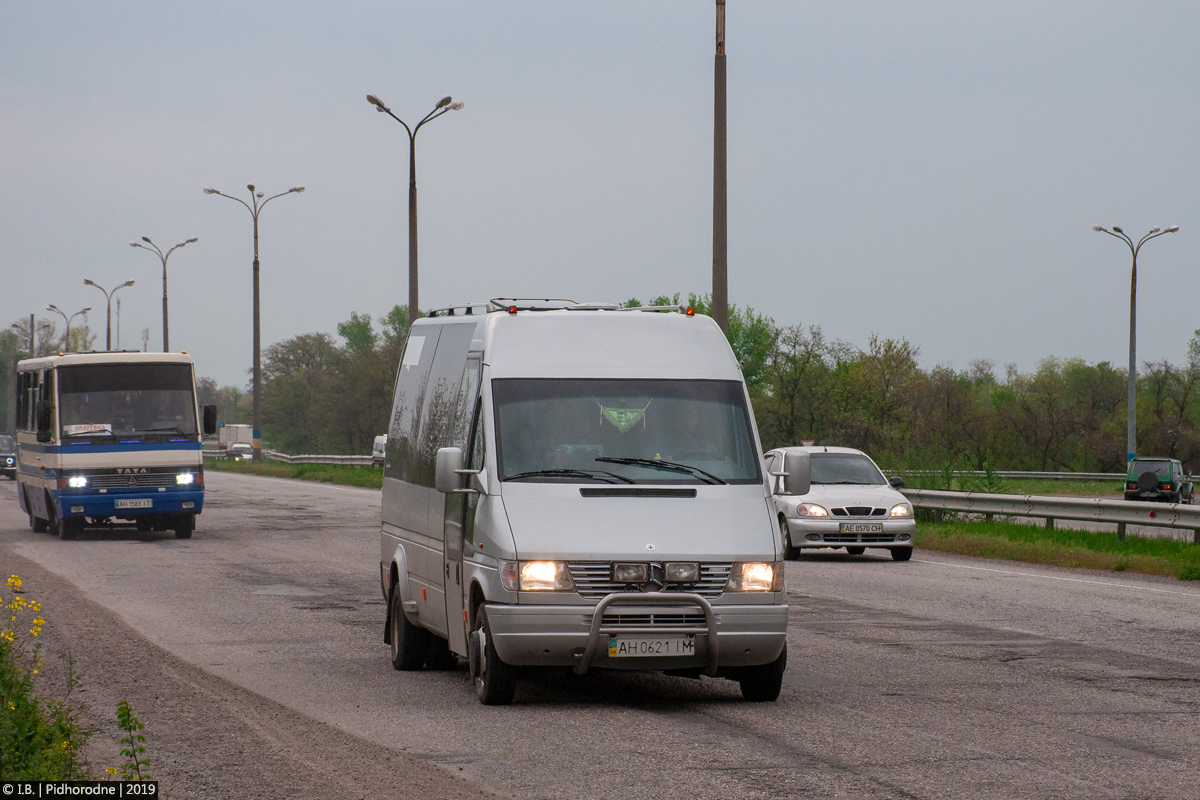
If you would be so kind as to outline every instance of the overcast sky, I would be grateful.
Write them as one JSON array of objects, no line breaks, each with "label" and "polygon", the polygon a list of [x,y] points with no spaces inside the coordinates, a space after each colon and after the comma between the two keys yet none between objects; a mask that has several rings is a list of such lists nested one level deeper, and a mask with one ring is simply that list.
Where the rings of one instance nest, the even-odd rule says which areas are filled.
[{"label": "overcast sky", "polygon": [[[353,310],[377,317],[407,298],[407,139],[403,129],[364,100],[375,92],[405,121],[419,119],[445,93],[467,104],[421,130],[418,143],[422,307],[516,295],[604,301],[711,289],[713,0],[574,2],[11,2],[0,5],[0,319],[5,324],[53,303],[70,312],[91,304],[90,326],[103,336],[103,297],[84,277],[108,287],[135,278],[122,297],[121,345],[161,347],[161,267],[155,256],[127,245],[145,234],[163,245],[200,237],[170,258],[171,344],[196,356],[199,374],[242,385],[251,362],[251,217],[238,203],[201,193],[205,185],[245,197],[248,182],[271,194],[301,183],[308,191],[275,200],[261,216],[263,345],[306,332],[334,330]],[[780,2],[729,0],[727,30],[729,113],[729,295],[784,324],[821,325],[827,334],[864,347],[871,333],[919,344],[922,364],[964,368],[980,357],[1030,371],[1046,355],[1127,362],[1129,254],[1118,241],[1090,230],[1096,222],[1143,234],[1151,225],[1179,224],[1181,231],[1148,243],[1139,260],[1139,360],[1182,359],[1200,314],[1195,298],[1200,172],[1200,4],[1180,2]]]}]

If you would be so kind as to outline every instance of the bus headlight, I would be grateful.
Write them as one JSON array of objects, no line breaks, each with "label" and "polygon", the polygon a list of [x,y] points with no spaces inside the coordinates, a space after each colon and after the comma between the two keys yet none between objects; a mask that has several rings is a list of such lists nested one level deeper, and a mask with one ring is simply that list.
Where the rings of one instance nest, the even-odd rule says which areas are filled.
[{"label": "bus headlight", "polygon": [[85,488],[88,482],[86,476],[74,476],[68,478],[67,483],[70,488]]},{"label": "bus headlight", "polygon": [[733,565],[726,587],[726,591],[749,592],[765,592],[782,590],[784,571],[782,562],[769,563],[765,562],[741,562]]},{"label": "bus headlight", "polygon": [[176,481],[177,485],[189,485],[193,484],[195,480],[195,474],[188,472],[176,475]]},{"label": "bus headlight", "polygon": [[912,510],[910,506],[905,503],[893,505],[890,511],[890,517],[895,518],[906,518],[912,516]]}]

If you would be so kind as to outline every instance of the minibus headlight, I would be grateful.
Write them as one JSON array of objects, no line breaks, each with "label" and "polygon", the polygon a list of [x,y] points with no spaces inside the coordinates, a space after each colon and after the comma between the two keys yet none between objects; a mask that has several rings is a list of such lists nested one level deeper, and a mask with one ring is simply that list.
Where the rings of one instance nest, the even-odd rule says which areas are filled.
[{"label": "minibus headlight", "polygon": [[574,584],[566,563],[559,561],[521,561],[519,565],[519,590],[524,591],[569,591],[574,589]]},{"label": "minibus headlight", "polygon": [[782,590],[784,571],[783,562],[745,562],[734,564],[726,587],[726,591],[749,592],[765,592]]},{"label": "minibus headlight", "polygon": [[802,517],[828,517],[828,511],[823,507],[819,505],[807,503],[802,503],[797,506],[796,515]]},{"label": "minibus headlight", "polygon": [[648,564],[642,563],[615,563],[613,566],[613,578],[615,582],[628,584],[635,583],[639,584],[646,583],[649,579],[649,568]]},{"label": "minibus headlight", "polygon": [[912,508],[906,503],[901,503],[893,506],[890,511],[890,517],[895,518],[906,518],[912,516]]},{"label": "minibus headlight", "polygon": [[189,472],[177,474],[176,477],[176,481],[177,485],[190,485],[194,483],[195,475]]},{"label": "minibus headlight", "polygon": [[687,583],[699,581],[699,564],[694,562],[668,562],[665,566],[665,576],[667,581],[672,582],[683,582]]},{"label": "minibus headlight", "polygon": [[67,483],[70,488],[85,488],[88,482],[86,476],[74,476],[68,478]]}]

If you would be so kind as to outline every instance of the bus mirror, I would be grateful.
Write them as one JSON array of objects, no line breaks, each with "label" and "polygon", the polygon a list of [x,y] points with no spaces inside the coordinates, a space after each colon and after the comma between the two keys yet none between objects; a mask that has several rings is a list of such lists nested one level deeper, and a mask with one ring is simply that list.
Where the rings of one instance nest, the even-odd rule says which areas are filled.
[{"label": "bus mirror", "polygon": [[458,447],[448,447],[438,449],[436,457],[435,487],[439,492],[447,494],[455,493],[461,487],[462,483],[459,471],[463,469],[463,450]]},{"label": "bus mirror", "polygon": [[784,459],[784,492],[789,495],[799,496],[809,494],[811,478],[810,468],[811,466],[809,452],[787,452]]},{"label": "bus mirror", "polygon": [[51,431],[52,409],[46,404],[44,400],[39,400],[36,405],[36,417],[37,441],[42,442],[48,442],[52,440]]},{"label": "bus mirror", "polygon": [[215,434],[217,430],[217,407],[214,405],[207,405],[203,407],[203,432],[205,436]]}]

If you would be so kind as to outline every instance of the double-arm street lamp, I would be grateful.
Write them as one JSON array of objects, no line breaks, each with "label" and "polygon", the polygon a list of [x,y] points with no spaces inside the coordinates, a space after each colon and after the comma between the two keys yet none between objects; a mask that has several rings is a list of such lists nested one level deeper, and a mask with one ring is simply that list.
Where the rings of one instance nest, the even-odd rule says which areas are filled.
[{"label": "double-arm street lamp", "polygon": [[239,198],[231,196],[212,188],[203,189],[205,194],[218,195],[242,204],[251,213],[253,220],[253,262],[252,266],[253,280],[253,420],[252,461],[261,462],[261,384],[260,333],[260,306],[259,215],[267,203],[276,198],[293,193],[301,193],[305,191],[305,186],[296,186],[282,193],[263,199],[264,193],[256,190],[255,185],[251,184],[247,186],[252,200],[249,204]]},{"label": "double-arm street lamp", "polygon": [[47,310],[60,314],[64,318],[66,329],[64,336],[64,351],[70,352],[70,322],[77,316],[85,314],[91,310],[91,307],[87,307],[69,316],[53,304],[47,305]]},{"label": "double-arm street lamp", "polygon": [[1119,239],[1127,245],[1132,256],[1130,303],[1129,366],[1127,390],[1128,397],[1127,434],[1127,462],[1132,461],[1136,454],[1136,296],[1137,274],[1137,256],[1143,244],[1149,240],[1178,230],[1178,226],[1172,225],[1165,229],[1155,226],[1135,244],[1131,238],[1118,226],[1112,226],[1111,230],[1095,224],[1092,229],[1098,232],[1102,232]]},{"label": "double-arm street lamp", "polygon": [[110,291],[108,291],[90,279],[85,279],[83,284],[93,286],[102,291],[106,297],[107,312],[106,313],[106,350],[111,352],[111,306],[112,296],[119,290],[123,288],[133,286],[136,281],[130,280],[117,286]]},{"label": "double-arm street lamp", "polygon": [[199,240],[195,237],[176,244],[165,252],[165,253],[147,237],[143,235],[142,240],[145,244],[134,241],[129,242],[131,247],[144,249],[154,253],[160,258],[163,269],[163,296],[162,300],[163,352],[169,352],[168,313],[167,270],[167,262],[172,251]]},{"label": "double-arm street lamp", "polygon": [[439,100],[432,111],[411,128],[397,116],[375,95],[367,95],[367,100],[381,113],[386,113],[402,125],[410,137],[409,231],[409,291],[408,307],[410,324],[417,319],[420,314],[418,300],[417,195],[415,162],[415,136],[423,125],[451,111],[459,110],[464,107],[463,101],[455,101],[448,95]]}]

